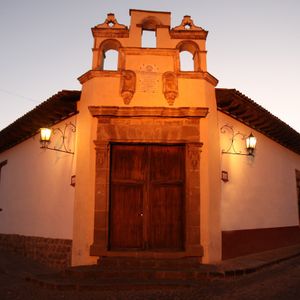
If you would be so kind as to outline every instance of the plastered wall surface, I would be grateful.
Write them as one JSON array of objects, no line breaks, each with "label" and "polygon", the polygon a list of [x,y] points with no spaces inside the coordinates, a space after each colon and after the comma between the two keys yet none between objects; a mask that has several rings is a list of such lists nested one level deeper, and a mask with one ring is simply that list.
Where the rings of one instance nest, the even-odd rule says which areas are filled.
[{"label": "plastered wall surface", "polygon": [[219,177],[220,171],[219,148],[219,142],[216,101],[215,98],[215,91],[214,87],[205,90],[206,96],[203,98],[206,99],[204,106],[209,107],[209,114],[200,124],[200,138],[203,145],[200,160],[200,185],[201,193],[200,197],[201,227],[201,242],[204,248],[204,256],[202,261],[205,263],[212,263],[220,261],[221,257],[221,235],[220,212],[221,187]]},{"label": "plastered wall surface", "polygon": [[[7,160],[7,164],[1,169],[0,196],[0,207],[2,210],[0,213],[0,232],[6,234],[17,234],[29,236],[36,236],[54,238],[69,239],[73,239],[73,219],[74,187],[70,185],[71,176],[75,174],[75,160],[74,155],[57,152],[48,150],[40,149],[39,133],[14,147],[4,152],[0,153],[0,161]],[[74,124],[77,120],[73,117],[65,121],[54,126],[63,128],[65,123],[72,121]],[[55,138],[50,146],[58,145],[59,141]],[[70,140],[70,147],[74,148],[75,140]]]},{"label": "plastered wall surface", "polygon": [[[295,153],[280,145],[272,140],[224,114],[219,111],[219,128],[226,124],[232,126],[235,132],[239,132],[248,136],[252,131],[257,139],[257,144],[254,157],[225,154],[221,155],[221,170],[228,171],[229,182],[222,182],[222,198],[221,203],[222,213],[221,218],[222,230],[233,230],[297,226],[299,223],[297,201],[297,195],[295,173],[295,169],[300,169],[300,157]],[[220,129],[221,150],[226,150],[230,144],[230,133],[226,128],[223,134]],[[245,152],[245,145],[240,136],[237,136],[235,142],[236,151],[240,151]]]}]

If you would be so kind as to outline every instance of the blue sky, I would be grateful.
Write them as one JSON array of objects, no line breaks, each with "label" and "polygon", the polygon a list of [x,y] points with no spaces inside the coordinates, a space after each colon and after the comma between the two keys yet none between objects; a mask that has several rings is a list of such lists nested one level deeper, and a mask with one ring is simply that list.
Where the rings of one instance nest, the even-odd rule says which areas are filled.
[{"label": "blue sky", "polygon": [[158,1],[118,0],[114,1],[90,0],[25,0],[1,0],[0,11],[0,35],[1,39],[0,72],[0,130],[59,91],[65,89],[81,89],[77,78],[91,68],[91,64],[93,40],[90,28],[104,21],[107,13],[113,12],[120,23],[129,25],[129,8],[138,9],[168,11],[172,12],[172,26],[179,25],[184,15],[190,15],[196,24],[209,31],[207,40],[208,62],[208,71],[219,80],[218,87],[235,88],[246,95],[300,132],[299,102],[300,38],[300,1],[296,0],[238,0],[220,0]]}]

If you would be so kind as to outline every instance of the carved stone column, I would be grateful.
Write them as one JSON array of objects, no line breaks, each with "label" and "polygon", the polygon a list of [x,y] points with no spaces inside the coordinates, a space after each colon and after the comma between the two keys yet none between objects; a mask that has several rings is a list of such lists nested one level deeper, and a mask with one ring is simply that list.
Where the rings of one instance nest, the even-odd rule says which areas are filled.
[{"label": "carved stone column", "polygon": [[186,206],[186,251],[193,256],[194,252],[198,254],[203,252],[203,249],[200,243],[200,155],[201,151],[202,143],[188,143],[186,146],[186,191],[187,195],[186,200],[187,201]]},{"label": "carved stone column", "polygon": [[106,250],[108,241],[108,231],[109,209],[108,203],[109,183],[109,144],[105,142],[101,142],[95,141],[96,157],[96,163],[95,202],[94,225],[94,242],[91,248],[91,254]]}]

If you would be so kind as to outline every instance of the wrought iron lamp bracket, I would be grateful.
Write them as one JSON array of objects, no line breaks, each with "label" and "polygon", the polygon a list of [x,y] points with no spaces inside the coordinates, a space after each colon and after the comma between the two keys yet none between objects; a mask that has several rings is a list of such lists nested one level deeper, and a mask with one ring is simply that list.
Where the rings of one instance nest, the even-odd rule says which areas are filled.
[{"label": "wrought iron lamp bracket", "polygon": [[61,152],[70,154],[74,154],[74,151],[69,147],[68,142],[71,136],[67,136],[67,132],[69,135],[74,134],[76,131],[76,125],[71,122],[68,123],[66,123],[63,129],[59,128],[60,127],[54,128],[52,129],[53,135],[57,135],[59,136],[57,140],[56,141],[60,140],[57,145],[52,148],[48,146],[50,142],[45,142],[41,141],[42,146],[41,147],[42,149],[46,149]]},{"label": "wrought iron lamp bracket", "polygon": [[227,149],[222,149],[222,154],[244,155],[247,156],[254,156],[253,153],[253,152],[244,153],[241,151],[237,151],[235,147],[235,143],[238,137],[243,141],[245,141],[247,137],[246,135],[238,131],[235,131],[233,127],[233,126],[226,124],[222,126],[220,130],[222,134],[226,134],[227,131],[231,136],[230,139],[230,143]]}]

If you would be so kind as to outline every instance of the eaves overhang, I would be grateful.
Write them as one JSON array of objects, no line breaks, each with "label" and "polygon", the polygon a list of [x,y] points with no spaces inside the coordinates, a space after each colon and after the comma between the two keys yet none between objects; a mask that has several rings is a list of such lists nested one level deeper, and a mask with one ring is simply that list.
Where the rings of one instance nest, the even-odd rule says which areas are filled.
[{"label": "eaves overhang", "polygon": [[228,115],[265,135],[285,147],[293,151],[298,154],[300,154],[300,134],[284,122],[275,116],[258,104],[237,90],[235,89],[230,89],[216,88],[216,97],[218,110]]},{"label": "eaves overhang", "polygon": [[[269,137],[273,140],[300,155],[300,134],[295,130],[265,109],[249,98],[235,89],[223,89],[217,88],[216,95],[218,110],[226,114]],[[18,119],[0,132],[0,153],[35,135],[41,127],[51,126],[77,113],[77,101],[79,101],[81,93],[80,91],[74,91],[64,90],[59,92],[23,116]]]},{"label": "eaves overhang", "polygon": [[10,148],[35,135],[41,127],[51,126],[77,113],[77,102],[80,98],[81,92],[77,91],[64,90],[59,92],[30,111],[5,128],[0,133],[0,153]]}]

